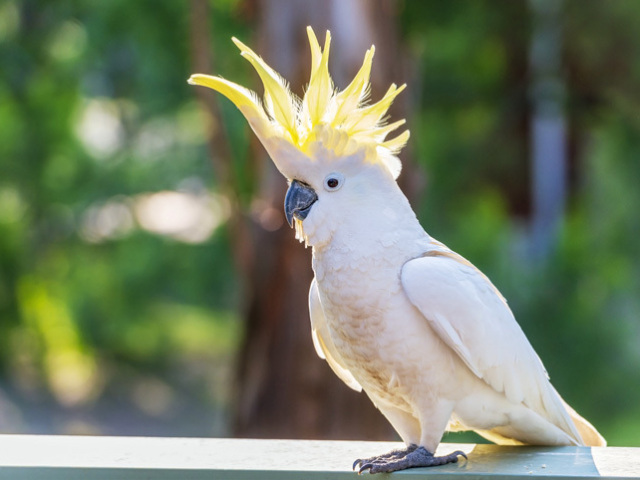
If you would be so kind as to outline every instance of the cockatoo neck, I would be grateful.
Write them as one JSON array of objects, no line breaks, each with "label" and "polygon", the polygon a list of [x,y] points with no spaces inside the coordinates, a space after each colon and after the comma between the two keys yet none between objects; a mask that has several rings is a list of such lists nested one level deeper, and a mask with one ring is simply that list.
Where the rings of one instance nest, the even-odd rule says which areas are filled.
[{"label": "cockatoo neck", "polygon": [[328,212],[322,209],[312,212],[303,224],[304,233],[308,243],[314,248],[314,255],[321,256],[327,253],[357,249],[359,255],[374,255],[399,242],[423,238],[427,236],[417,219],[406,198],[395,182],[391,182],[382,188],[378,193],[352,197],[340,205],[339,211],[332,209]]}]

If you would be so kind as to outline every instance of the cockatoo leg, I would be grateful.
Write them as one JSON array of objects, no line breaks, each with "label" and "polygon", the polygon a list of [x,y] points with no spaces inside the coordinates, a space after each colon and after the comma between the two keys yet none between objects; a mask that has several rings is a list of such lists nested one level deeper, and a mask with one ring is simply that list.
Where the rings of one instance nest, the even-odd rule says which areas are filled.
[{"label": "cockatoo leg", "polygon": [[457,462],[460,455],[467,459],[465,452],[460,451],[456,451],[447,455],[437,457],[423,447],[413,444],[405,449],[395,450],[379,456],[355,460],[353,467],[355,470],[359,465],[358,475],[368,470],[370,474],[377,473],[388,473],[409,468],[437,466]]}]

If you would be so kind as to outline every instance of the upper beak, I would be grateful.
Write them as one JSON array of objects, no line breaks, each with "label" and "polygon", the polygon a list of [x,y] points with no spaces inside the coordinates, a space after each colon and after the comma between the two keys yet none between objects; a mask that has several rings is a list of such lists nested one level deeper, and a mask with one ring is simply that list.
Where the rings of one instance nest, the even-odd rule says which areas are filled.
[{"label": "upper beak", "polygon": [[290,226],[293,226],[293,219],[294,217],[302,221],[306,218],[312,206],[318,199],[316,192],[308,185],[297,180],[293,180],[290,185],[285,198],[284,208],[286,218]]}]

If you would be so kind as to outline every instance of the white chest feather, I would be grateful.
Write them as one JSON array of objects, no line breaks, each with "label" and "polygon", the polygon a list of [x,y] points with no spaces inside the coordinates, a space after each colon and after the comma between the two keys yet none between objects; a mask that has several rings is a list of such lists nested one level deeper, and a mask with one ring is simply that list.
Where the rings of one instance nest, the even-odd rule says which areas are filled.
[{"label": "white chest feather", "polygon": [[[440,340],[433,333],[428,325],[411,304],[403,291],[400,279],[401,268],[406,261],[417,256],[424,247],[422,240],[407,242],[402,249],[394,242],[388,243],[390,236],[380,236],[376,242],[358,249],[334,248],[320,252],[314,251],[314,269],[321,301],[332,341],[348,369],[370,395],[382,401],[403,402],[403,386],[420,384],[411,379],[425,374],[424,353],[439,351],[442,347]],[[396,235],[397,242],[401,241],[401,235]]]}]

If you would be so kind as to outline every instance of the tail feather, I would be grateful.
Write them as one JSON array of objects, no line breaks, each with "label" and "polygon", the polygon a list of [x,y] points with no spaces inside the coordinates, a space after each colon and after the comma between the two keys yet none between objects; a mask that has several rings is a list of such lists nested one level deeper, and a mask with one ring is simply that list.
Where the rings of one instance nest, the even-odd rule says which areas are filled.
[{"label": "tail feather", "polygon": [[600,434],[592,424],[582,417],[571,407],[565,402],[563,402],[565,407],[577,429],[582,438],[584,446],[600,446],[605,447],[607,443],[603,436]]}]

